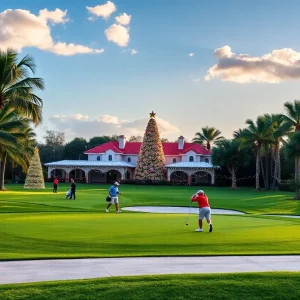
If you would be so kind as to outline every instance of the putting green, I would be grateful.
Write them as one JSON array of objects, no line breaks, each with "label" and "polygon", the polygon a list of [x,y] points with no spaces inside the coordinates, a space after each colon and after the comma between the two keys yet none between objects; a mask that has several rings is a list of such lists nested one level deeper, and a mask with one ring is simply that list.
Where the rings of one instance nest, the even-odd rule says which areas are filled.
[{"label": "putting green", "polygon": [[185,225],[186,215],[133,213],[74,213],[2,214],[0,222],[0,256],[2,260],[13,259],[58,258],[93,257],[141,256],[204,255],[272,254],[300,254],[299,230],[300,220],[263,217],[237,216],[213,216],[214,233],[208,233],[206,223],[204,228],[207,232],[199,233],[193,232],[197,225],[197,216],[190,216],[189,226]]}]

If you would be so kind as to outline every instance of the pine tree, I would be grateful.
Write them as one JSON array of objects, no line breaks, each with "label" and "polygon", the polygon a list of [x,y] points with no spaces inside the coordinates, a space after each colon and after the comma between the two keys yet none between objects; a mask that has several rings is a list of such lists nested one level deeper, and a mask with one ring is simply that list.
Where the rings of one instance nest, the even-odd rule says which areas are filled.
[{"label": "pine tree", "polygon": [[42,168],[40,160],[39,151],[37,147],[36,146],[34,154],[31,160],[30,164],[26,178],[24,188],[27,189],[45,189],[44,179],[43,174]]},{"label": "pine tree", "polygon": [[165,171],[164,167],[165,165],[165,161],[163,149],[159,134],[154,111],[150,115],[150,119],[146,128],[142,144],[138,158],[137,165],[135,170],[134,179],[139,180],[161,180],[165,179]]}]

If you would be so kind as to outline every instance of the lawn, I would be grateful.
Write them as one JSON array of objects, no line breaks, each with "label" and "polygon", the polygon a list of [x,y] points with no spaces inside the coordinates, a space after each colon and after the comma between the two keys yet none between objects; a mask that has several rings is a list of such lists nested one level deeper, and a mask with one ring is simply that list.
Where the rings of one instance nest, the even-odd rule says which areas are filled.
[{"label": "lawn", "polygon": [[[54,212],[65,211],[103,211],[105,204],[105,199],[109,185],[83,185],[78,184],[76,201],[69,201],[65,200],[65,193],[70,185],[64,184],[59,184],[59,194],[53,194],[49,183],[44,191],[32,191],[24,190],[22,185],[7,185],[7,192],[0,192],[0,212],[45,212],[50,211]],[[210,200],[210,203],[213,208],[222,208],[238,210],[251,214],[281,214],[300,215],[300,201],[293,200],[293,193],[287,192],[257,192],[251,188],[244,188],[236,190],[232,190],[228,188],[210,187],[203,187]],[[166,206],[190,206],[189,197],[197,191],[200,187],[178,186],[161,186],[121,185],[119,190],[123,192],[120,198],[121,206],[153,205]]]},{"label": "lawn", "polygon": [[[233,191],[227,188],[205,188],[213,207],[234,209],[247,212],[247,216],[212,216],[215,230],[212,234],[207,232],[201,233],[193,232],[197,225],[197,215],[191,215],[189,227],[185,225],[186,215],[178,214],[154,214],[125,212],[117,215],[113,210],[108,214],[104,212],[108,186],[79,185],[76,201],[66,200],[64,196],[67,185],[60,185],[60,192],[53,195],[48,184],[46,191],[25,191],[19,186],[8,186],[8,191],[0,193],[0,260],[21,259],[99,257],[187,255],[289,254],[300,254],[300,241],[299,237],[300,219],[287,219],[276,217],[267,217],[257,216],[261,213],[272,214],[276,213],[289,214],[299,214],[299,202],[292,200],[292,193],[256,192],[250,189],[244,189]],[[124,185],[119,188],[124,194],[120,197],[122,205],[189,205],[189,196],[198,188],[188,187],[150,186],[134,186]]]},{"label": "lawn", "polygon": [[4,285],[0,286],[0,290],[1,298],[6,300],[19,299],[38,300],[46,299],[75,300],[96,299],[133,300],[137,299],[158,300],[171,299],[175,300],[200,299],[241,299],[245,300],[274,299],[300,299],[300,273],[291,273],[278,272],[274,273],[247,273],[227,274],[185,275],[144,276],[136,277],[121,277],[84,280],[67,281],[10,285]]}]

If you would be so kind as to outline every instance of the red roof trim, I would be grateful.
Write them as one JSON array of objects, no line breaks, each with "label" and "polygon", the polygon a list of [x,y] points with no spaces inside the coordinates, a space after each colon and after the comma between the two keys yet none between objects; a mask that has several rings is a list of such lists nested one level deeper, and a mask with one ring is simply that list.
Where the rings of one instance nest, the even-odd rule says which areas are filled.
[{"label": "red roof trim", "polygon": [[[118,154],[129,155],[138,155],[141,147],[142,142],[126,142],[124,149],[120,149],[117,141],[112,141],[95,147],[88,150],[83,153],[88,154],[100,154],[104,153],[109,150],[111,150]],[[210,155],[211,152],[207,150],[204,146],[194,143],[184,143],[184,149],[178,149],[178,142],[165,142],[167,143],[162,143],[165,156],[176,156],[183,155],[190,151],[194,151],[197,155]]]}]

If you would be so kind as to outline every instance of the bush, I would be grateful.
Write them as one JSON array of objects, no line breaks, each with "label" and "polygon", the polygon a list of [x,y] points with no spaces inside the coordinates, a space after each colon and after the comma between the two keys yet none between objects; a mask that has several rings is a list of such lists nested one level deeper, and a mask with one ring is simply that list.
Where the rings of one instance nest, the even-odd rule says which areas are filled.
[{"label": "bush", "polygon": [[134,180],[130,179],[132,180],[122,180],[121,183],[124,184],[128,184],[145,185],[170,185],[171,183],[166,180]]},{"label": "bush", "polygon": [[282,191],[286,191],[291,192],[295,191],[295,187],[291,181],[289,181],[285,183],[280,183],[278,186],[279,190]]}]

